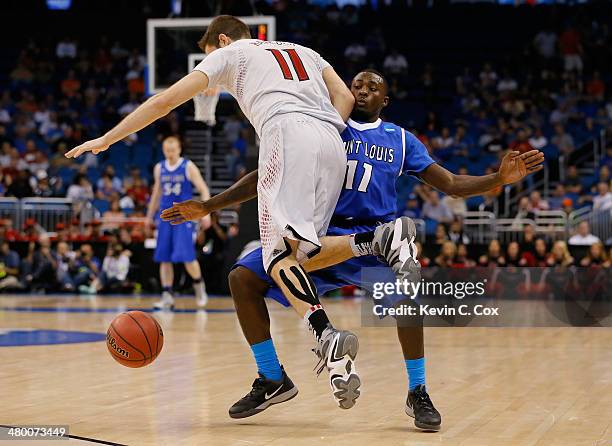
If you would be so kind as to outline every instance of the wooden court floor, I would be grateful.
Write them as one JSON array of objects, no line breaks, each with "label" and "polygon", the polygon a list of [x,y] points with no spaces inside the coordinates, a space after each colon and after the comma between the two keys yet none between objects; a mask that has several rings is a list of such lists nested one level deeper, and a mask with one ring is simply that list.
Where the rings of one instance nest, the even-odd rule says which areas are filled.
[{"label": "wooden court floor", "polygon": [[[483,445],[569,445],[612,446],[612,330],[599,328],[426,328],[427,381],[430,394],[444,420],[440,433],[420,433],[403,411],[407,385],[404,366],[394,328],[361,328],[359,304],[349,301],[325,302],[335,325],[356,331],[362,343],[357,364],[363,380],[362,395],[355,407],[347,412],[336,408],[325,380],[315,376],[311,336],[293,312],[270,304],[274,338],[280,358],[300,392],[296,398],[245,420],[231,420],[226,413],[230,405],[249,391],[256,372],[229,299],[212,299],[210,312],[155,313],[165,332],[165,347],[156,362],[142,369],[127,369],[115,363],[107,352],[105,342],[0,347],[0,425],[66,424],[74,435],[127,445]],[[130,297],[82,299],[78,298],[1,296],[0,301],[0,335],[21,330],[60,330],[105,333],[109,321],[124,308],[150,307],[152,299]],[[3,445],[46,444],[42,441],[27,442],[0,441]],[[180,299],[179,307],[192,308],[192,300]],[[74,441],[48,441],[52,445],[70,444]]]}]

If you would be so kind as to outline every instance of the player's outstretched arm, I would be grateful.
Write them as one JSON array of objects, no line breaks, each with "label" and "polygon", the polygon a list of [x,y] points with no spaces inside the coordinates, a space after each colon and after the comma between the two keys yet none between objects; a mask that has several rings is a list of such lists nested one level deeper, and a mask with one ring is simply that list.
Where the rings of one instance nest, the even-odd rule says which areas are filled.
[{"label": "player's outstretched arm", "polygon": [[511,151],[504,156],[499,170],[492,174],[482,176],[456,175],[437,164],[432,164],[421,173],[420,177],[427,183],[448,195],[464,197],[483,194],[497,187],[517,182],[530,174],[543,169],[544,154],[536,149],[522,154],[516,151]]},{"label": "player's outstretched arm", "polygon": [[170,208],[163,211],[161,217],[164,221],[168,221],[174,224],[180,224],[186,221],[192,221],[197,220],[215,211],[248,201],[257,196],[257,191],[258,171],[254,170],[243,177],[229,188],[206,201],[192,200],[188,200],[180,203],[176,203]]},{"label": "player's outstretched arm", "polygon": [[324,81],[328,90],[332,104],[346,123],[353,109],[355,101],[354,97],[342,79],[338,75],[332,67],[328,66],[322,72]]},{"label": "player's outstretched arm", "polygon": [[68,158],[75,158],[90,150],[94,155],[106,150],[109,146],[125,138],[129,135],[140,130],[165,115],[197,94],[208,87],[208,78],[205,73],[198,71],[193,71],[162,92],[151,97],[127,116],[116,126],[104,135],[96,139],[88,141],[64,154]]}]

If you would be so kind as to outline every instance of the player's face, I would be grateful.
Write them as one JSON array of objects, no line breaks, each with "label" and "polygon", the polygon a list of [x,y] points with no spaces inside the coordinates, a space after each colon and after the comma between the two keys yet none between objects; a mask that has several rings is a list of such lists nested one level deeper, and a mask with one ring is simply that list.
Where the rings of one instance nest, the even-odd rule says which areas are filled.
[{"label": "player's face", "polygon": [[165,158],[169,160],[176,160],[179,158],[181,150],[179,143],[173,140],[171,140],[164,143],[162,148]]},{"label": "player's face", "polygon": [[388,103],[388,97],[383,78],[375,73],[363,72],[357,75],[353,80],[351,84],[351,91],[355,99],[354,111],[360,116],[370,118],[374,120],[378,119],[380,112]]}]

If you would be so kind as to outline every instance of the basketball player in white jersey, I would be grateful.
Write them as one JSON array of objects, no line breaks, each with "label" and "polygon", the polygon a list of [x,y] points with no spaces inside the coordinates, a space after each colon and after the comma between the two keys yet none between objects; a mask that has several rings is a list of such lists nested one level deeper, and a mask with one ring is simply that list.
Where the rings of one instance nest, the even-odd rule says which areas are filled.
[{"label": "basketball player in white jersey", "polygon": [[[194,70],[166,90],[148,100],[102,137],[87,142],[68,152],[67,157],[76,157],[88,151],[98,154],[114,143],[143,128],[207,88],[222,87],[235,98],[260,137],[258,176],[259,223],[264,265],[266,270],[316,337],[315,353],[319,356],[321,369],[327,368],[333,395],[340,408],[352,408],[359,395],[360,380],[355,368],[354,360],[358,349],[358,339],[352,332],[335,330],[319,301],[316,289],[301,263],[333,260],[339,262],[357,255],[382,255],[396,271],[406,262],[410,237],[414,238],[414,225],[405,218],[383,225],[375,231],[347,236],[321,238],[325,234],[342,188],[346,167],[346,158],[340,134],[354,106],[354,98],[344,82],[318,53],[308,48],[285,42],[269,42],[252,39],[247,25],[233,16],[219,16],[212,21],[198,46],[208,55]],[[272,397],[269,403],[279,402],[273,398],[287,399],[296,395],[289,393]],[[192,216],[196,219],[198,212],[196,208]],[[177,224],[185,219],[177,218]]]}]

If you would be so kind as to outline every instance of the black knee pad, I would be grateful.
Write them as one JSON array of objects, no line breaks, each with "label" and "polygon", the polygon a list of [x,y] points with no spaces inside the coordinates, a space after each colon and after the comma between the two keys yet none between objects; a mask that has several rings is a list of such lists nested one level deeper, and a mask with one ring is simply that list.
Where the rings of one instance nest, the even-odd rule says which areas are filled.
[{"label": "black knee pad", "polygon": [[303,291],[299,290],[294,281],[291,281],[284,268],[279,271],[279,276],[294,297],[311,305],[316,305],[320,303],[315,284],[302,267],[291,266],[289,270],[298,282]]}]

